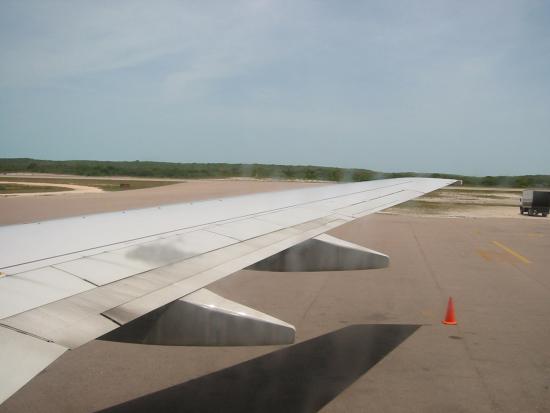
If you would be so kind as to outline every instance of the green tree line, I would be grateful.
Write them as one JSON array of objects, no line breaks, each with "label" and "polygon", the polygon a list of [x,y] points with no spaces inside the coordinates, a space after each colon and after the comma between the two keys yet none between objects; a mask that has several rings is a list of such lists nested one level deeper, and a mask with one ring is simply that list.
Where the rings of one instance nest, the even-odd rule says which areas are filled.
[{"label": "green tree line", "polygon": [[203,163],[181,163],[138,161],[103,161],[75,160],[61,161],[41,160],[26,158],[0,158],[0,173],[29,172],[38,173],[69,174],[87,176],[124,176],[158,178],[176,178],[185,179],[242,177],[284,179],[289,180],[316,180],[342,182],[353,182],[409,176],[445,178],[462,180],[464,185],[472,186],[505,187],[550,187],[550,175],[496,176],[487,176],[483,177],[436,173],[425,173],[403,172],[395,173],[379,172],[366,169],[351,169],[331,167],[292,165],[252,164]]}]

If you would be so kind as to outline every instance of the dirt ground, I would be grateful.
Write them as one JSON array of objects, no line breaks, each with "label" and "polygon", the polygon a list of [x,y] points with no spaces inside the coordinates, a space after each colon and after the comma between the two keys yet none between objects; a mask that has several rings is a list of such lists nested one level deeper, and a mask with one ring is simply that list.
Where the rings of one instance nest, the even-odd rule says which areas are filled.
[{"label": "dirt ground", "polygon": [[388,213],[403,214],[419,216],[434,216],[453,217],[486,218],[490,217],[499,218],[521,218],[519,211],[519,206],[522,189],[512,188],[455,187],[448,187],[433,192],[424,196],[389,209],[384,212]]},{"label": "dirt ground", "polygon": [[[102,192],[101,189],[91,186],[65,184],[55,183],[57,184],[52,184],[45,182],[41,183],[18,181],[0,181],[0,184],[9,184],[33,188],[36,187],[37,191],[30,192],[26,189],[21,192],[13,192],[5,194],[0,194],[0,196],[5,197],[35,196],[42,196],[63,195],[67,193],[93,193]],[[48,188],[48,191],[42,191],[44,187]]]}]

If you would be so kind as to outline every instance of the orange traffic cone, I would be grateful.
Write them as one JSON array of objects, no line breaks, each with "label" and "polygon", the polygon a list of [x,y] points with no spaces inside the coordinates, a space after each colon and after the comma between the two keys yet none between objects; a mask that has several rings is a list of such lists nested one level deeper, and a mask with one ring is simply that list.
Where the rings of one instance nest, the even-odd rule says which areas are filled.
[{"label": "orange traffic cone", "polygon": [[449,297],[446,315],[444,320],[442,322],[443,324],[452,325],[456,325],[457,323],[455,316],[455,314],[453,302],[452,297]]}]

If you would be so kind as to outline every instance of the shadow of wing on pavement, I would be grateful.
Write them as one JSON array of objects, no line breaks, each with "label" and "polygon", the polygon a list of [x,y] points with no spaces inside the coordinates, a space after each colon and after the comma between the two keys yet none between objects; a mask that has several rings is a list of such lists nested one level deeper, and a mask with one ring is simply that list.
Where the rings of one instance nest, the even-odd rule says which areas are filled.
[{"label": "shadow of wing on pavement", "polygon": [[106,413],[125,412],[309,412],[317,411],[349,386],[418,329],[418,325],[360,325],[349,326],[215,372],[102,410]]}]

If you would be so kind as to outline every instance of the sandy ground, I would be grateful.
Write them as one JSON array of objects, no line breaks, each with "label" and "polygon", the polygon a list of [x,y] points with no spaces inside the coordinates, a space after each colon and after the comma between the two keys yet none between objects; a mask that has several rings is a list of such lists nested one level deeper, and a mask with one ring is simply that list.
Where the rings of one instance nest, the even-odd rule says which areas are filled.
[{"label": "sandy ground", "polygon": [[78,194],[93,193],[103,192],[102,189],[90,186],[79,185],[65,184],[54,184],[46,182],[41,183],[37,182],[28,182],[4,181],[0,181],[0,184],[15,184],[29,186],[45,186],[59,188],[63,188],[68,189],[68,191],[44,192],[20,193],[0,194],[0,196],[5,197],[21,197],[44,196],[53,196],[64,195],[68,193],[74,194]]},{"label": "sandy ground", "polygon": [[54,179],[65,178],[87,180],[94,180],[98,179],[105,180],[128,180],[151,181],[168,181],[181,182],[185,180],[181,179],[161,178],[132,177],[122,176],[88,176],[65,174],[34,173],[5,173],[0,175],[0,180],[2,177],[11,178],[45,178]]},{"label": "sandy ground", "polygon": [[[550,299],[550,283],[548,251],[550,247],[550,219],[528,217],[524,219],[424,217],[408,215],[376,214],[332,230],[331,235],[389,254],[391,258],[390,268],[380,270],[314,273],[279,273],[240,271],[210,286],[211,291],[296,325],[297,343],[353,324],[416,324],[422,327],[326,406],[323,412],[550,412]],[[61,357],[0,407],[0,412],[90,412],[145,395],[280,349],[282,346],[209,348],[152,346],[93,341]],[[197,182],[151,189],[111,193],[71,195],[60,197],[12,198],[0,199],[0,218],[3,223],[26,222],[49,217],[144,206],[160,203],[287,188],[308,184]],[[448,296],[455,298],[458,326],[443,326],[441,322]],[[268,371],[257,380],[270,380]],[[344,359],[354,354],[340,354]]]},{"label": "sandy ground", "polygon": [[491,188],[469,187],[447,187],[411,201],[386,210],[385,213],[404,215],[454,217],[481,218],[528,218],[519,214],[519,206],[522,190],[515,188]]},{"label": "sandy ground", "polygon": [[406,215],[425,217],[441,217],[446,218],[450,217],[461,218],[510,218],[527,219],[527,216],[522,216],[519,212],[519,207],[499,206],[493,206],[489,205],[485,206],[473,205],[467,205],[467,206],[442,207],[442,209],[438,211],[433,211],[427,208],[417,207],[418,206],[410,207],[404,206],[391,208],[384,212],[385,214]]},{"label": "sandy ground", "polygon": [[94,180],[98,179],[105,180],[124,180],[147,181],[185,182],[190,181],[250,181],[273,182],[287,182],[294,183],[298,182],[305,183],[334,183],[330,181],[308,180],[293,180],[271,179],[270,178],[260,179],[249,177],[212,178],[210,179],[194,179],[172,178],[155,178],[124,176],[88,176],[65,174],[32,173],[31,173],[5,173],[0,175],[0,180],[2,176],[13,178],[51,178],[64,178],[88,180]]}]

